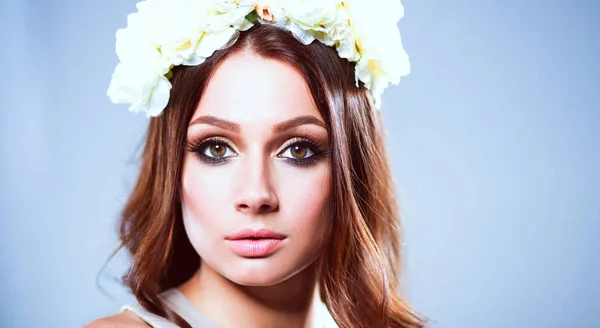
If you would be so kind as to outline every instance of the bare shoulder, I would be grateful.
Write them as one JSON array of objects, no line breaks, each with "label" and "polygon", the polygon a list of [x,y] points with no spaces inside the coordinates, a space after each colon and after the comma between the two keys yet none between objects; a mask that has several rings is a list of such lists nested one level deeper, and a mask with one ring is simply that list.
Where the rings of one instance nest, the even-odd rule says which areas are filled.
[{"label": "bare shoulder", "polygon": [[146,323],[134,313],[130,311],[125,311],[120,313],[113,315],[97,319],[83,326],[83,328],[112,328],[116,327],[133,328],[146,328],[150,326]]}]

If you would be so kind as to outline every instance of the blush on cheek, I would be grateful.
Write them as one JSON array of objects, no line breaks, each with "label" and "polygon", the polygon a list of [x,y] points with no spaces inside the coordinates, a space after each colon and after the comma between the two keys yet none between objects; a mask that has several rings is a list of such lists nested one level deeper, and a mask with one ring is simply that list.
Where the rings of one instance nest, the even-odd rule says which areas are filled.
[{"label": "blush on cheek", "polygon": [[281,196],[282,201],[285,205],[285,207],[293,209],[303,220],[309,220],[318,217],[328,205],[330,199],[331,187],[331,178],[327,167],[323,167],[318,170],[304,174],[286,174],[286,185],[291,187],[282,187],[278,192]]},{"label": "blush on cheek", "polygon": [[224,193],[227,186],[220,179],[221,177],[217,174],[206,172],[206,168],[203,169],[202,164],[193,162],[197,160],[190,156],[186,161],[182,175],[182,206],[183,218],[186,231],[192,245],[201,256],[205,253],[210,251],[214,244],[219,242],[225,234],[223,212],[226,207]]},{"label": "blush on cheek", "polygon": [[279,188],[279,192],[281,203],[283,204],[280,219],[293,233],[294,243],[298,248],[298,252],[297,256],[306,258],[309,257],[314,257],[328,239],[327,236],[331,222],[330,204],[331,198],[331,179],[328,167],[328,163],[323,163],[323,165],[312,170],[301,174],[296,173],[284,172],[287,180],[286,184],[293,187],[283,187]]},{"label": "blush on cheek", "polygon": [[189,209],[196,217],[205,219],[209,221],[221,214],[226,207],[227,194],[228,194],[230,187],[227,179],[229,178],[226,170],[217,169],[208,167],[204,164],[199,163],[197,159],[190,155],[186,160],[182,175],[182,187],[183,199]]}]

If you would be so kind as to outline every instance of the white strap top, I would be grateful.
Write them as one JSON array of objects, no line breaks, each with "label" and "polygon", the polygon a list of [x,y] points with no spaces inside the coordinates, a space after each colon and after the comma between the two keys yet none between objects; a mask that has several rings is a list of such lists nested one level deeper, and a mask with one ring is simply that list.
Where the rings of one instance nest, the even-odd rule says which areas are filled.
[{"label": "white strap top", "polygon": [[[162,293],[158,296],[165,302],[168,307],[188,322],[193,328],[220,328],[217,324],[211,321],[198,311],[192,303],[176,288],[172,288]],[[133,312],[153,328],[180,328],[180,327],[164,318],[156,315],[148,311],[139,304],[128,304],[121,307],[120,312],[128,310]],[[319,302],[317,314],[315,318],[315,322],[323,323],[322,328],[339,328],[322,302]]]},{"label": "white strap top", "polygon": [[[188,322],[193,328],[219,328],[216,324],[212,322],[200,313],[188,299],[176,288],[172,288],[162,293],[159,297],[165,302],[168,307]],[[120,312],[127,310],[132,311],[153,328],[179,328],[177,325],[167,320],[148,311],[139,304],[130,304],[122,307]]]}]

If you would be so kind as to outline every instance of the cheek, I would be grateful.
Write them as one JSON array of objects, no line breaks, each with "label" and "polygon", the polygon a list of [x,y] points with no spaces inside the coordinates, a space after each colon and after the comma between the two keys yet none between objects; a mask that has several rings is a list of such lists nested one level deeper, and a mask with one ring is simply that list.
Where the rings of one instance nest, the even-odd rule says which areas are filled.
[{"label": "cheek", "polygon": [[191,156],[187,156],[185,160],[182,175],[182,196],[184,224],[189,238],[192,244],[199,250],[209,246],[210,242],[221,238],[225,231],[226,218],[222,217],[227,207],[227,194],[229,183],[223,180],[228,176],[221,176],[217,170],[206,172],[207,168],[202,166]]},{"label": "cheek", "polygon": [[281,184],[278,190],[279,199],[282,207],[281,219],[289,229],[289,233],[295,238],[294,242],[303,245],[303,247],[311,247],[310,244],[318,248],[326,235],[329,231],[331,217],[330,213],[331,189],[331,176],[328,164],[324,164],[323,166],[313,171],[304,173],[288,174],[285,175],[285,183]]}]

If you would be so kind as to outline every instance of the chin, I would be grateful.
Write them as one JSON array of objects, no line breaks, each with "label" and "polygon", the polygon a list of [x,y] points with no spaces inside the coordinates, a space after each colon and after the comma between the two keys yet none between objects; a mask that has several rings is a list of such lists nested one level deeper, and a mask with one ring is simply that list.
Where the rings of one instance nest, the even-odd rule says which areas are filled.
[{"label": "chin", "polygon": [[225,278],[237,284],[245,286],[271,286],[282,282],[288,279],[300,271],[300,269],[288,268],[270,258],[263,259],[240,259],[235,261],[236,263],[228,267],[222,273]]}]

